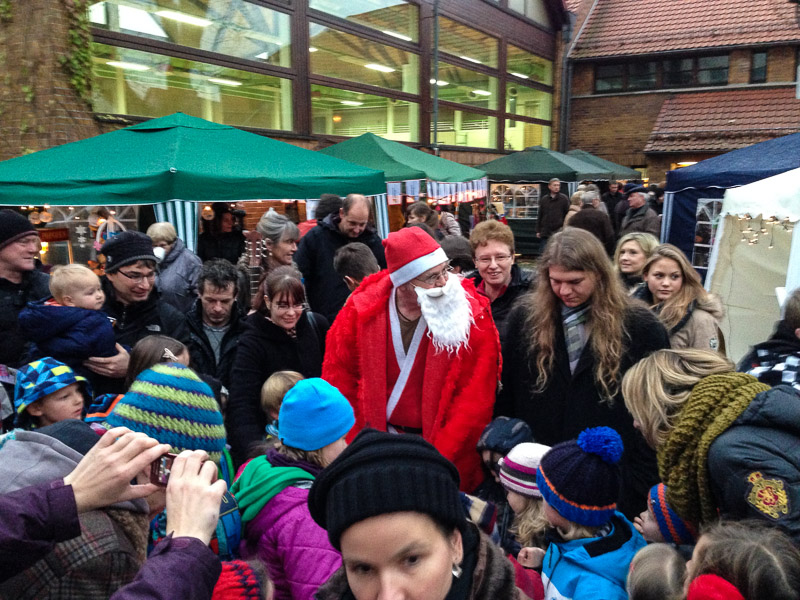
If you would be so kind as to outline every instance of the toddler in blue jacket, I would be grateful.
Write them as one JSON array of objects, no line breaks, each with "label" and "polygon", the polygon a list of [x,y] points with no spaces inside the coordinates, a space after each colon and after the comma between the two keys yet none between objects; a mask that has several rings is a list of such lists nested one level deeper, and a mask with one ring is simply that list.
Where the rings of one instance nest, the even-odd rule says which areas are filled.
[{"label": "toddler in blue jacket", "polygon": [[54,267],[49,284],[52,297],[44,301],[30,303],[19,314],[19,325],[24,335],[34,343],[30,360],[50,356],[68,365],[80,373],[84,372],[83,361],[90,357],[109,357],[117,354],[114,332],[110,319],[102,310],[105,300],[99,278],[86,266],[75,264]]},{"label": "toddler in blue jacket", "polygon": [[537,473],[537,484],[544,501],[545,514],[552,528],[548,532],[549,545],[546,553],[536,548],[522,548],[518,562],[529,567],[541,565],[546,600],[595,600],[627,600],[626,579],[634,555],[647,544],[630,522],[615,508],[620,486],[620,473],[618,464],[623,452],[622,439],[612,428],[597,427],[584,430],[577,439],[555,445],[542,457]]}]

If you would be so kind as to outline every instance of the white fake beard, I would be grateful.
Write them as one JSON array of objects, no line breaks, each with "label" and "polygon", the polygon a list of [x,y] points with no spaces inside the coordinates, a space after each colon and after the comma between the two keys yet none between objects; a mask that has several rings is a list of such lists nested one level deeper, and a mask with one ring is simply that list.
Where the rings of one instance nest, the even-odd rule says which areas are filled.
[{"label": "white fake beard", "polygon": [[447,350],[448,354],[458,353],[461,348],[468,345],[470,329],[474,322],[469,302],[465,291],[457,277],[449,274],[445,287],[427,289],[414,286],[422,313],[427,325],[429,335],[436,351]]}]

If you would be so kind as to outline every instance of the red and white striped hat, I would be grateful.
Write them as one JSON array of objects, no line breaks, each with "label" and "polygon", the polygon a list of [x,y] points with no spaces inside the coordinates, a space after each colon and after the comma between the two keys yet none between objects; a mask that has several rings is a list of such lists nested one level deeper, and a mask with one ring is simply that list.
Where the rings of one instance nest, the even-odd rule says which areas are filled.
[{"label": "red and white striped hat", "polygon": [[395,287],[405,284],[430,269],[448,261],[447,256],[438,243],[420,227],[408,227],[389,234],[383,242],[390,279]]},{"label": "red and white striped hat", "polygon": [[505,489],[514,491],[524,496],[543,497],[537,484],[537,479],[536,475],[541,459],[550,447],[536,443],[523,443],[516,446],[503,458],[499,462],[500,471],[499,475],[501,483]]}]

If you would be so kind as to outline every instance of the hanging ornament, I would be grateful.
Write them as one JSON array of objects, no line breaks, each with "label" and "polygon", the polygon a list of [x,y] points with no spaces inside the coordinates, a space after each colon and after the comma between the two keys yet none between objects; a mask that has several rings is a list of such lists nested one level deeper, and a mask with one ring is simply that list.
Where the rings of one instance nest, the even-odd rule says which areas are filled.
[{"label": "hanging ornament", "polygon": [[39,213],[40,222],[46,224],[52,222],[53,218],[53,217],[52,213],[48,212],[47,210],[43,210],[43,211]]},{"label": "hanging ornament", "polygon": [[32,211],[34,212],[29,213],[28,218],[29,222],[34,225],[38,225],[41,223],[40,214],[36,211]]}]

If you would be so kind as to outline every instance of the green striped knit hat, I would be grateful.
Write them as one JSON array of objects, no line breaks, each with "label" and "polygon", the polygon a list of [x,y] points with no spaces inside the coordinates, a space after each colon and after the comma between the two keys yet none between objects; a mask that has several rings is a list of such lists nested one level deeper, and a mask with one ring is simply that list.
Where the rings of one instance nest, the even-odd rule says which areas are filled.
[{"label": "green striped knit hat", "polygon": [[189,368],[177,363],[156,364],[139,374],[127,394],[122,397],[108,416],[106,422],[111,427],[123,426],[137,432],[142,432],[162,443],[172,445],[171,451],[177,453],[186,450],[205,450],[213,461],[218,463],[226,444],[226,437],[223,419],[210,387],[205,383]]}]

